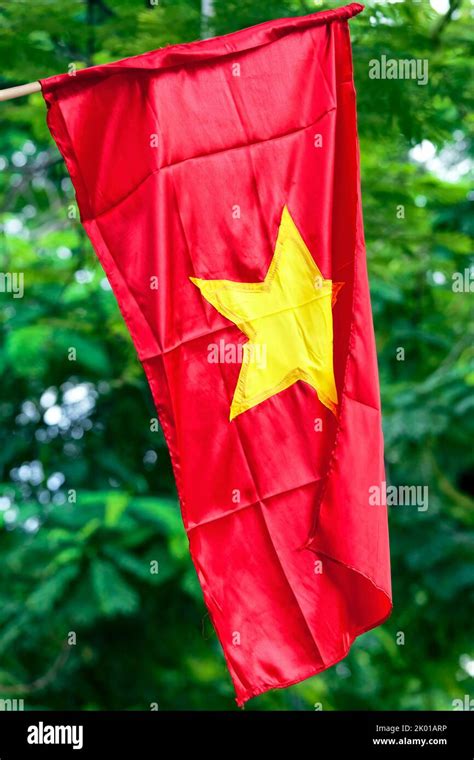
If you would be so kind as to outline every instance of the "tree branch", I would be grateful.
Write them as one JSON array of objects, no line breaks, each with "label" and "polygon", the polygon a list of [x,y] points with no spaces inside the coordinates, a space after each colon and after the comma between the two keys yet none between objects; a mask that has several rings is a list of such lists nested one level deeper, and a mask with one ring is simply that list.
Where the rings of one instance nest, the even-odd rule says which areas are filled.
[{"label": "tree branch", "polygon": [[462,4],[462,0],[450,0],[450,6],[447,12],[438,22],[434,28],[432,34],[432,41],[434,45],[439,45],[441,41],[441,37],[445,29],[451,21],[453,16],[454,12],[460,8]]},{"label": "tree branch", "polygon": [[42,690],[52,682],[53,682],[66,663],[71,653],[71,647],[65,642],[60,653],[48,671],[42,676],[27,684],[20,684],[8,685],[0,684],[0,693],[5,694],[26,694],[36,692]]}]

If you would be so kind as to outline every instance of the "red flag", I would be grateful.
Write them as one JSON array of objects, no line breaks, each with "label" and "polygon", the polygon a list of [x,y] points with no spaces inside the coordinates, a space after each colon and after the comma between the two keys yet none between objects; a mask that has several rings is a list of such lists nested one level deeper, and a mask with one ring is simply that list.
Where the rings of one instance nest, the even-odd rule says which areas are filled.
[{"label": "red flag", "polygon": [[149,381],[171,457],[191,554],[236,690],[238,705],[270,688],[286,686],[320,672],[345,657],[355,637],[382,622],[391,612],[391,596],[386,508],[370,505],[370,490],[384,482],[378,379],[366,268],[361,208],[354,86],[347,19],[363,10],[355,3],[340,9],[266,23],[219,38],[169,47],[130,59],[42,80],[50,130],[66,162],[75,187],[82,222],[111,283]]}]

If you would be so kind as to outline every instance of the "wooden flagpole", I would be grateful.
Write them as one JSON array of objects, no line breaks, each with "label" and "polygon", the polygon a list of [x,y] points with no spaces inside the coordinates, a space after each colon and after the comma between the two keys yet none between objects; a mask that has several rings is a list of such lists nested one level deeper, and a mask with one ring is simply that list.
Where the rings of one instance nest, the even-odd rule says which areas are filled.
[{"label": "wooden flagpole", "polygon": [[[0,89],[0,101],[6,101],[41,91],[40,82],[36,81],[22,85],[3,89]],[[214,13],[214,0],[201,0],[201,22],[202,26],[201,33],[202,38],[208,38],[210,31],[210,25],[212,17]]]},{"label": "wooden flagpole", "polygon": [[[6,101],[41,91],[40,82],[36,81],[22,85],[3,89],[0,89],[0,101]],[[212,17],[214,13],[214,0],[201,0],[201,21],[202,27],[201,34],[202,38],[208,38],[210,31],[210,25]]]},{"label": "wooden flagpole", "polygon": [[31,94],[37,92],[41,90],[41,86],[39,81],[35,81],[22,85],[8,88],[4,89],[0,89],[0,101],[5,101],[16,98]]}]

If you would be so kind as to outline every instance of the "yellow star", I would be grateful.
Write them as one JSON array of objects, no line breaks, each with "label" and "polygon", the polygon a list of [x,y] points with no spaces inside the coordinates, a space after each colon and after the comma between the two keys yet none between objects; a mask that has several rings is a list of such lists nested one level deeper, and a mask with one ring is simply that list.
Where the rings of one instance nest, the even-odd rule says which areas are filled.
[{"label": "yellow star", "polygon": [[305,381],[314,388],[321,402],[337,416],[337,393],[333,368],[333,330],[332,307],[341,284],[325,280],[303,240],[286,206],[283,210],[273,258],[264,281],[257,283],[245,283],[226,280],[206,280],[190,277],[191,281],[199,288],[204,298],[243,332],[250,340],[243,345],[242,363],[230,410],[230,420],[290,386],[299,380]]}]

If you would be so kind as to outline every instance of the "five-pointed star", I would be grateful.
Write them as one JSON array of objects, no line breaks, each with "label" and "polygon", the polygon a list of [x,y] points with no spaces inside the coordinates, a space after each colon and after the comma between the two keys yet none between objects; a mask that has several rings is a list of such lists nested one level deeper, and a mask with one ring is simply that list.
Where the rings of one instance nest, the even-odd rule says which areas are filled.
[{"label": "five-pointed star", "polygon": [[205,280],[191,277],[192,282],[199,288],[204,298],[241,330],[250,339],[243,347],[243,359],[230,410],[230,420],[290,386],[301,379],[314,387],[321,402],[337,416],[337,393],[333,368],[333,330],[332,307],[342,283],[325,280],[303,240],[286,206],[283,210],[273,258],[264,281],[257,283],[247,283],[224,280]]}]

